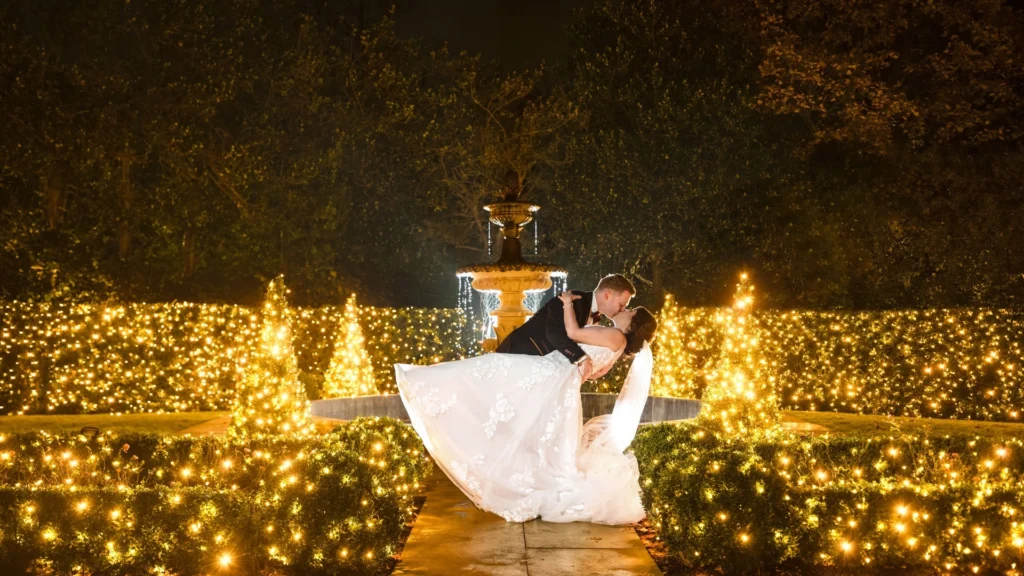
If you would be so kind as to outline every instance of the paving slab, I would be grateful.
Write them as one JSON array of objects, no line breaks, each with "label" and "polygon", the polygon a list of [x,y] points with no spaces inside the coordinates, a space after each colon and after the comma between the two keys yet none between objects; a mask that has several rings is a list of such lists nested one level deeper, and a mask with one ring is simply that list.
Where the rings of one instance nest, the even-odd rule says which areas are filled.
[{"label": "paving slab", "polygon": [[394,576],[465,574],[523,576],[579,574],[599,574],[656,576],[660,573],[632,526],[608,526],[584,523],[551,523],[537,520],[525,523],[508,523],[496,515],[480,510],[436,468],[430,480],[424,505],[416,521],[394,572]]},{"label": "paving slab", "polygon": [[425,502],[402,552],[401,561],[393,572],[394,576],[456,574],[477,575],[528,576],[524,533],[522,524],[504,522],[502,518],[478,509],[442,472],[435,468]]},{"label": "paving slab", "polygon": [[623,549],[638,548],[644,550],[643,545],[632,526],[611,526],[587,523],[554,523],[535,520],[524,524],[524,528],[527,548],[600,548]]},{"label": "paving slab", "polygon": [[609,576],[660,576],[661,573],[642,544],[638,549],[575,549],[531,548],[527,550],[530,576],[598,575]]},{"label": "paving slab", "polygon": [[798,418],[790,416],[789,414],[783,414],[781,420],[782,427],[785,431],[799,434],[818,435],[827,433],[831,430],[824,426],[818,424],[807,422]]}]

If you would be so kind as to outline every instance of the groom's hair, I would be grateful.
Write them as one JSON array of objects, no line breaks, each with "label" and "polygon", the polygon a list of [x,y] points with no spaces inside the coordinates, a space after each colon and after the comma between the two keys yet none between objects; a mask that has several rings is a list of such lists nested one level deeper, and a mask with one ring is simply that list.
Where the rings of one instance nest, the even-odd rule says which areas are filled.
[{"label": "groom's hair", "polygon": [[610,290],[614,292],[627,292],[632,295],[636,295],[636,290],[633,284],[621,274],[611,274],[601,278],[594,292],[599,292],[603,290]]}]

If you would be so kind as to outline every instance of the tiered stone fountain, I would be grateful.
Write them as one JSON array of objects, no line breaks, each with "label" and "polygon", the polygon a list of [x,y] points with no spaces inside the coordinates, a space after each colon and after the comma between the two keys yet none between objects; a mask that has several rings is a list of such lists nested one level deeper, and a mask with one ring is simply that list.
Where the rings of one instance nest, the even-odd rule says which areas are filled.
[{"label": "tiered stone fountain", "polygon": [[[508,200],[485,206],[491,222],[501,227],[503,239],[501,252],[497,262],[471,265],[460,268],[457,275],[470,278],[473,289],[484,292],[496,292],[501,305],[490,314],[496,321],[495,338],[485,339],[482,344],[484,350],[493,351],[506,336],[530,317],[531,313],[523,303],[528,292],[548,290],[552,284],[552,277],[565,276],[565,271],[561,267],[549,264],[527,262],[522,255],[520,237],[523,227],[531,221],[539,206],[524,202]],[[408,421],[408,415],[398,395],[378,395],[347,398],[334,398],[312,401],[311,412],[313,416],[345,420],[349,420],[362,416],[388,416]],[[696,417],[700,408],[700,402],[693,399],[649,397],[641,418],[642,423],[690,419]],[[617,394],[583,393],[581,405],[584,419],[612,412]]]},{"label": "tiered stone fountain", "polygon": [[527,292],[548,290],[551,286],[553,276],[565,276],[565,271],[560,267],[549,264],[527,262],[522,255],[520,236],[523,227],[533,220],[533,215],[540,207],[536,205],[517,201],[503,201],[484,206],[489,213],[489,220],[500,227],[502,235],[502,244],[500,256],[496,262],[465,266],[457,270],[457,276],[471,278],[471,286],[479,292],[496,292],[501,305],[490,314],[495,320],[495,338],[486,339],[481,343],[484,351],[493,351],[507,335],[524,323],[532,315],[524,303]]}]

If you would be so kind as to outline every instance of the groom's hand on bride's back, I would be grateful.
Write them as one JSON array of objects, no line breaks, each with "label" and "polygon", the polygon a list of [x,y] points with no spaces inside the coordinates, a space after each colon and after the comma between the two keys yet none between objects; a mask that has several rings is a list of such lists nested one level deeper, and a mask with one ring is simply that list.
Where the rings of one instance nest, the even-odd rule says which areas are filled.
[{"label": "groom's hand on bride's back", "polygon": [[589,380],[597,380],[604,376],[611,368],[613,364],[609,363],[604,368],[599,371],[593,372],[590,376]]},{"label": "groom's hand on bride's back", "polygon": [[581,377],[581,381],[586,381],[592,377],[593,373],[593,364],[591,358],[588,356],[578,363],[579,368]]}]

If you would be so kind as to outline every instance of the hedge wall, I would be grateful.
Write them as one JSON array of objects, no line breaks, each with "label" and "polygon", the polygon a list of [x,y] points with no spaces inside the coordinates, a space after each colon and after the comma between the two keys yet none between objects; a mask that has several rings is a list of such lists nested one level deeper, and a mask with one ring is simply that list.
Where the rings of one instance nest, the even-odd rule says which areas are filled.
[{"label": "hedge wall", "polygon": [[641,466],[642,497],[650,519],[671,551],[689,565],[705,568],[721,568],[727,573],[805,563],[832,566],[899,567],[912,566],[967,573],[991,569],[1004,571],[1021,562],[1024,544],[1024,442],[1014,439],[1001,442],[964,437],[929,438],[904,434],[878,438],[828,437],[809,438],[786,435],[754,443],[741,439],[723,440],[693,424],[643,427],[632,445]]},{"label": "hedge wall", "polygon": [[[180,303],[113,306],[94,304],[28,304],[0,302],[0,413],[28,414],[228,410],[232,402],[236,378],[258,342],[262,319],[261,310],[237,306]],[[380,391],[394,393],[393,363],[430,363],[459,358],[474,351],[463,346],[467,328],[464,317],[458,310],[362,308],[359,318]],[[314,387],[321,380],[333,354],[334,335],[344,315],[343,305],[313,309],[297,309],[293,322],[294,344],[303,377]]]},{"label": "hedge wall", "polygon": [[[759,353],[770,364],[784,408],[872,414],[1012,421],[1021,421],[1024,410],[1024,315],[1021,311],[985,309],[950,309],[853,312],[790,311],[762,310],[751,314],[759,336]],[[654,349],[657,360],[652,394],[700,399],[706,384],[705,378],[720,357],[724,316],[718,308],[680,308],[669,297],[660,313],[661,325]],[[607,391],[618,390],[616,384],[606,386]]]},{"label": "hedge wall", "polygon": [[[772,363],[784,408],[892,415],[1020,421],[1024,414],[1024,314],[1018,311],[982,309],[855,312],[754,311],[763,355]],[[122,412],[223,410],[231,406],[236,376],[258,338],[260,310],[234,306],[185,304],[85,305],[36,305],[0,303],[0,413]],[[394,393],[392,365],[397,362],[428,363],[450,360],[476,353],[464,316],[458,310],[385,309],[363,307],[359,318],[380,391]],[[662,326],[654,348],[657,359],[653,394],[700,398],[707,373],[717,362],[721,348],[722,313],[716,308],[680,308],[669,298],[659,314]],[[314,393],[333,354],[334,337],[345,310],[340,306],[295,310],[295,348],[307,387]],[[585,391],[616,392],[629,366],[623,362],[603,380],[587,384]]]},{"label": "hedge wall", "polygon": [[417,435],[401,422],[387,419],[362,419],[310,442],[269,438],[245,441],[210,438],[171,438],[148,435],[105,435],[92,440],[77,436],[22,434],[3,437],[0,443],[0,554],[15,574],[28,569],[66,574],[176,573],[194,574],[229,568],[228,573],[285,573],[289,574],[370,573],[378,572],[393,553],[411,509],[412,497],[430,469]]}]

